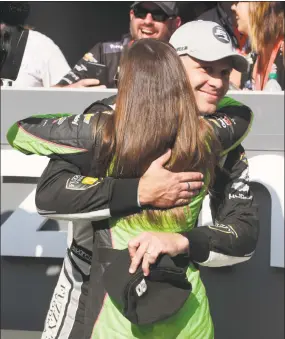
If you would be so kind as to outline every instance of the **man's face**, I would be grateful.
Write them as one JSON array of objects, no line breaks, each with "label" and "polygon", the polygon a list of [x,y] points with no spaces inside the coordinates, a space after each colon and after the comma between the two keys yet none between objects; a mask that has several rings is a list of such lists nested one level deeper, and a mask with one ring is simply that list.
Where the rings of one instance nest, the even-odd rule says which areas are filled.
[{"label": "man's face", "polygon": [[165,41],[169,41],[170,38],[174,31],[180,26],[181,22],[180,17],[170,18],[166,18],[164,22],[155,21],[151,14],[152,12],[159,13],[164,13],[160,7],[155,4],[151,2],[145,2],[138,5],[136,7],[143,10],[138,12],[147,14],[144,18],[135,17],[136,12],[133,10],[130,11],[130,32],[133,39],[136,40],[144,38],[153,38]]},{"label": "man's face", "polygon": [[218,102],[222,99],[228,90],[229,86],[229,77],[232,70],[232,65],[231,58],[225,58],[217,61],[207,62],[195,59],[187,55],[180,57],[183,63],[189,78],[199,110],[201,114],[211,114],[215,113]]}]

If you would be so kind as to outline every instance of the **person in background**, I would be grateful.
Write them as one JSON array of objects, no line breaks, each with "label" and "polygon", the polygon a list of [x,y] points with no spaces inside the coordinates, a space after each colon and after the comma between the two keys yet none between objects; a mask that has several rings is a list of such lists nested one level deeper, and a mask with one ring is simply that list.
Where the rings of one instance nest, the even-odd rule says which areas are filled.
[{"label": "person in background", "polygon": [[216,6],[216,2],[212,2],[206,1],[207,2],[197,1],[180,1],[179,3],[178,1],[179,10],[179,14],[181,18],[181,20],[183,24],[191,21],[199,20],[199,17],[204,13],[208,11]]},{"label": "person in background", "polygon": [[[133,41],[143,38],[153,38],[165,41],[169,40],[172,34],[181,24],[181,19],[178,15],[178,7],[176,2],[151,2],[139,1],[133,3],[130,10],[130,33],[124,35],[120,41],[99,42],[87,53],[78,62],[59,82],[56,87],[88,87],[102,85],[112,88],[117,87],[116,82],[118,75],[118,68],[123,48],[130,45]],[[106,71],[106,82],[102,83],[98,79],[94,78],[95,69],[97,64],[107,66]]]},{"label": "person in background", "polygon": [[[275,80],[270,84],[275,83],[275,90],[285,90],[284,89],[284,8],[282,2],[236,2],[232,5],[232,9],[236,16],[239,32],[249,35],[251,48],[257,54],[257,58],[253,62],[252,73],[247,84],[247,88],[255,90],[274,90],[267,87],[271,78]],[[245,86],[241,82],[241,87]]]},{"label": "person in background", "polygon": [[221,2],[217,2],[217,5],[209,10],[201,14],[196,20],[212,21],[217,23],[225,29],[232,39],[233,45],[238,51],[242,50],[246,43],[247,35],[238,31],[237,28],[237,24],[235,18],[232,14],[231,9],[232,2],[219,1]]},{"label": "person in background", "polygon": [[[248,38],[247,34],[242,33],[238,31],[237,27],[237,23],[232,11],[231,12],[231,7],[233,2],[228,2],[223,1],[219,2],[218,1],[216,6],[200,15],[197,19],[198,20],[212,21],[217,23],[225,29],[229,35],[232,41],[234,48],[241,54],[245,56],[248,54],[247,44]],[[241,73],[233,69],[233,70],[230,76],[230,89],[239,89]],[[244,72],[243,75],[244,77],[249,72]]]},{"label": "person in background", "polygon": [[56,84],[70,68],[63,54],[57,45],[51,39],[44,35],[25,26],[25,22],[29,15],[30,8],[28,2],[0,2],[0,33],[1,49],[0,53],[1,61],[1,86],[25,87],[49,87]]}]

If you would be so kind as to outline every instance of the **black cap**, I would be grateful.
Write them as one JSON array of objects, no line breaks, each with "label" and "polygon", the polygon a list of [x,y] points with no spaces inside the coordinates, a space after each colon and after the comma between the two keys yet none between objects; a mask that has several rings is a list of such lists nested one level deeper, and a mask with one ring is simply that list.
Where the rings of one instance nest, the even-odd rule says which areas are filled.
[{"label": "black cap", "polygon": [[23,25],[28,17],[29,16],[30,8],[29,3],[24,1],[18,2],[11,2],[1,1],[0,4],[0,22],[13,26]]},{"label": "black cap", "polygon": [[103,276],[104,284],[106,290],[111,298],[124,316],[135,325],[145,325],[154,323],[168,318],[176,313],[184,304],[190,295],[192,288],[191,283],[187,281],[186,272],[190,260],[180,255],[173,258],[167,255],[162,255],[156,263],[157,264],[151,265],[149,276],[145,277],[140,266],[133,275],[128,272],[131,262],[128,249],[125,250],[116,252],[120,252],[106,269]]},{"label": "black cap", "polygon": [[[165,2],[159,1],[157,2],[153,1],[151,2],[155,4],[159,7],[169,16],[177,16],[178,14],[178,9],[177,2],[171,2],[169,1]],[[134,2],[131,7],[132,8],[133,8],[137,5],[145,2],[147,1],[137,1],[139,2]]]}]

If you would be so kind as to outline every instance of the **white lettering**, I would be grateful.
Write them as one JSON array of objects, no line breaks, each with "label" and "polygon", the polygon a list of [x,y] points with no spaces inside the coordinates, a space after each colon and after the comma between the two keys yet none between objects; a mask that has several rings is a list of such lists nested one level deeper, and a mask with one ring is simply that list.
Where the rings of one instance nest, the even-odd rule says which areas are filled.
[{"label": "white lettering", "polygon": [[250,200],[254,197],[250,196],[246,196],[240,193],[238,194],[229,194],[229,199],[246,199]]},{"label": "white lettering", "polygon": [[147,290],[147,285],[145,280],[143,278],[142,280],[136,287],[136,292],[139,297],[141,297]]},{"label": "white lettering", "polygon": [[87,68],[82,64],[80,65],[75,65],[74,69],[75,68],[77,71],[87,71]]},{"label": "white lettering", "polygon": [[77,114],[72,122],[72,124],[79,126],[78,125],[78,120],[79,120],[81,115],[79,113],[78,116]]},{"label": "white lettering", "polygon": [[85,259],[89,261],[90,263],[92,259],[92,257],[81,249],[77,248],[74,246],[72,246],[71,249],[72,252]]},{"label": "white lettering", "polygon": [[121,49],[122,51],[123,47],[124,46],[120,45],[110,44],[110,48],[113,49]]}]

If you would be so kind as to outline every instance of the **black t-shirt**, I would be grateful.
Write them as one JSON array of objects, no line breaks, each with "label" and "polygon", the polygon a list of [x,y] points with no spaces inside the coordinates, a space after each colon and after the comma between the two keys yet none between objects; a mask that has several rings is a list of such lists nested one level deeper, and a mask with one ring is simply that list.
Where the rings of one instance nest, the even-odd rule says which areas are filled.
[{"label": "black t-shirt", "polygon": [[79,60],[75,66],[62,78],[58,84],[64,86],[74,83],[82,79],[89,78],[94,78],[94,75],[92,73],[92,64],[96,64],[96,63],[104,65],[107,67],[107,83],[102,83],[110,88],[117,88],[116,82],[117,74],[123,48],[127,47],[131,39],[129,34],[122,36],[121,41],[104,42],[104,43],[99,42],[87,53],[85,54],[83,58]]}]

